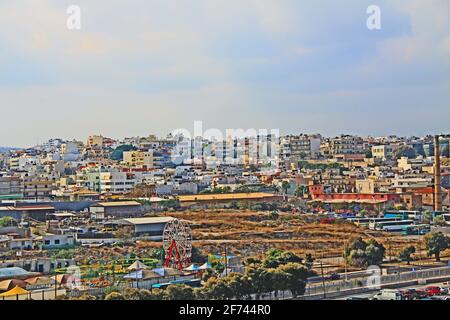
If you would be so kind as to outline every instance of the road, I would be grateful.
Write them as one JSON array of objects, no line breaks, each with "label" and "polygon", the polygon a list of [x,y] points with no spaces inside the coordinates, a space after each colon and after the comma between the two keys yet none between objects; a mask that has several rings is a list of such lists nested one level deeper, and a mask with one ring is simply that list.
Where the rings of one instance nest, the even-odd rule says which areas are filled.
[{"label": "road", "polygon": [[[373,291],[373,292],[361,294],[355,294],[342,296],[338,298],[331,300],[346,300],[350,297],[366,298],[370,298],[369,299],[373,296],[374,296],[377,291]],[[439,282],[435,283],[430,283],[426,285],[414,285],[400,288],[400,290],[413,289],[423,289],[427,287],[428,286],[433,285],[437,286],[444,287],[444,282]]]}]

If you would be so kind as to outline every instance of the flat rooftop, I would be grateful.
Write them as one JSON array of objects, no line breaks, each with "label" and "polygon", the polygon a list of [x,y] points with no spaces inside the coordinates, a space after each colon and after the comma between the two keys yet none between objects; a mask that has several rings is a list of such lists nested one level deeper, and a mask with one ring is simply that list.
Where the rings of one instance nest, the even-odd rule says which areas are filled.
[{"label": "flat rooftop", "polygon": [[209,201],[216,200],[234,200],[257,199],[261,199],[278,196],[270,193],[264,193],[260,192],[258,193],[238,193],[216,194],[208,194],[190,195],[178,196],[178,200],[181,202]]},{"label": "flat rooftop", "polygon": [[97,206],[106,207],[111,207],[130,206],[138,206],[142,205],[138,202],[136,201],[115,201],[113,202],[100,202],[94,205],[91,206],[93,207]]},{"label": "flat rooftop", "polygon": [[172,217],[145,217],[141,218],[131,218],[118,220],[121,222],[125,224],[139,225],[146,224],[152,224],[167,223],[176,219]]}]

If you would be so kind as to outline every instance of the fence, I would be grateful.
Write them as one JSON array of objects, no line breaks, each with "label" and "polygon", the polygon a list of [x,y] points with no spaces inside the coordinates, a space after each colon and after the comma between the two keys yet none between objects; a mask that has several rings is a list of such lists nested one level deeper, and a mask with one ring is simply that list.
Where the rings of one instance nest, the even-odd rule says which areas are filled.
[{"label": "fence", "polygon": [[[436,268],[425,270],[407,272],[388,275],[381,275],[379,283],[380,286],[386,286],[409,282],[424,279],[428,279],[446,277],[450,277],[450,267],[444,267],[442,268]],[[352,279],[348,281],[336,281],[332,283],[318,284],[306,287],[305,296],[315,295],[318,294],[329,293],[357,289],[365,289],[369,290],[374,288],[367,285],[367,278],[371,275],[367,273],[367,276],[356,279]]]},{"label": "fence", "polygon": [[[130,288],[136,288],[143,289],[152,290],[152,285],[160,283],[167,283],[174,280],[181,280],[179,279],[187,280],[194,279],[194,276],[183,276],[182,278],[175,276],[160,278],[145,280],[121,282],[113,286],[121,289]],[[107,291],[108,287],[104,287],[102,288],[88,288],[84,290],[79,290],[75,289],[67,291],[66,295],[70,297],[79,297],[85,293],[89,295],[96,296],[98,297],[104,295],[105,291]]]},{"label": "fence", "polygon": [[0,301],[5,300],[54,300],[56,296],[65,295],[67,290],[63,289],[58,289],[57,288],[56,293],[54,289],[44,289],[42,290],[34,290],[24,294],[5,297],[0,298]]}]

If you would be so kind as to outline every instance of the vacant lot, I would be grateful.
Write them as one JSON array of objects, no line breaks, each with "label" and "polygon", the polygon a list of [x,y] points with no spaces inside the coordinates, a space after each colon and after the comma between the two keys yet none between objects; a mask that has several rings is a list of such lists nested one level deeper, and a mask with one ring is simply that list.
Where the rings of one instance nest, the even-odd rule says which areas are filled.
[{"label": "vacant lot", "polygon": [[345,242],[354,237],[359,235],[365,238],[374,238],[378,241],[383,242],[390,251],[394,252],[401,247],[416,240],[379,232],[373,232],[344,221],[334,221],[334,223],[321,223],[321,217],[313,215],[304,215],[288,213],[281,213],[277,216],[273,216],[268,212],[260,212],[232,210],[208,210],[204,211],[170,212],[165,215],[185,220],[190,223],[193,233],[194,245],[207,252],[223,252],[225,242],[230,249],[247,256],[261,253],[272,247],[288,250],[301,254],[311,253],[315,256],[336,256],[342,253]]}]

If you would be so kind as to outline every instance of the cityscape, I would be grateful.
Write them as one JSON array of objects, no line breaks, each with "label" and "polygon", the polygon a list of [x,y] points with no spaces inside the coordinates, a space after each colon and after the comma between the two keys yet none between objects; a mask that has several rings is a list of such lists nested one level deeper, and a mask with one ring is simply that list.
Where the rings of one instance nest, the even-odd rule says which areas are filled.
[{"label": "cityscape", "polygon": [[0,288],[3,299],[51,300],[56,299],[156,300],[237,299],[361,299],[390,300],[413,299],[446,299],[448,295],[450,266],[450,135],[415,137],[364,137],[349,135],[326,137],[319,134],[304,134],[280,136],[232,137],[219,141],[170,134],[163,138],[151,135],[120,140],[93,134],[84,141],[53,138],[39,145],[23,149],[3,149],[0,158]]},{"label": "cityscape", "polygon": [[[324,0],[320,1],[274,0],[131,0],[125,1],[53,0],[0,1],[0,311],[12,306],[13,312],[24,319],[27,309],[34,318],[38,309],[17,307],[23,304],[48,305],[41,314],[93,316],[85,307],[89,305],[104,318],[104,311],[125,313],[123,318],[146,317],[161,312],[164,317],[179,319],[219,318],[280,319],[282,311],[299,316],[308,308],[316,318],[325,311],[363,316],[375,309],[379,318],[391,313],[376,304],[393,304],[403,317],[421,306],[419,300],[433,300],[424,308],[450,300],[450,0]],[[54,312],[53,306],[64,306],[61,313]]]}]

